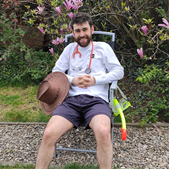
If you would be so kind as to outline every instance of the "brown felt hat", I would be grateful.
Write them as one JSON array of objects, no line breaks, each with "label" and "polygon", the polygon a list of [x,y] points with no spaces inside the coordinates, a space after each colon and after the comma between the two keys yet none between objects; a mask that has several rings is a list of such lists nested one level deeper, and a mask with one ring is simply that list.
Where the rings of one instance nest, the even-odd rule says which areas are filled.
[{"label": "brown felt hat", "polygon": [[51,115],[54,111],[57,106],[61,103],[63,102],[63,101],[66,97],[68,93],[69,89],[69,81],[67,77],[64,73],[58,72],[52,72],[54,73],[50,73],[41,83],[38,89],[37,98],[40,102],[42,109],[43,109],[45,114],[47,115]]}]

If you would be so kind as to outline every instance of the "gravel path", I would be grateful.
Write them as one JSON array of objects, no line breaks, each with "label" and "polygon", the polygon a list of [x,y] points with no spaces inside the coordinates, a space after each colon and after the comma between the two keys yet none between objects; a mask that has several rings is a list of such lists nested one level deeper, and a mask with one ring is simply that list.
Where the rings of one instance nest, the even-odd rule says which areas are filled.
[{"label": "gravel path", "polygon": [[[113,159],[114,165],[118,165],[122,168],[132,169],[137,168],[145,167],[145,169],[169,169],[169,125],[166,127],[145,127],[141,128],[130,126],[127,127],[127,132],[128,136],[124,143],[121,139],[121,129],[118,127],[114,127],[114,155]],[[46,124],[21,124],[13,123],[9,124],[1,123],[0,126],[0,163],[35,163],[36,159],[37,153],[40,143]],[[96,145],[92,130],[83,130],[83,128],[77,128],[79,129],[74,129],[68,132],[58,141],[57,146],[60,147],[70,147],[74,148],[95,149]],[[96,155],[87,153],[73,152],[58,151],[58,155],[57,158],[52,160],[51,165],[61,165],[68,164],[74,162],[79,162],[83,164],[97,164]]]}]

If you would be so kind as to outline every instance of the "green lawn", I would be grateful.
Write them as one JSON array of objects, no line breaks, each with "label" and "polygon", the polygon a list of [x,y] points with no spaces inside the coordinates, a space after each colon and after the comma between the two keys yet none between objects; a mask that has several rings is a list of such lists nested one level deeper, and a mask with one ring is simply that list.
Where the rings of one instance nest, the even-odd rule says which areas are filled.
[{"label": "green lawn", "polygon": [[[77,163],[71,163],[73,164],[62,166],[64,167],[51,167],[48,169],[100,169],[96,166],[90,165],[81,165]],[[16,164],[12,166],[7,165],[5,166],[4,166],[0,164],[0,169],[35,169],[35,166],[31,164],[29,165]],[[112,169],[120,169],[120,167],[112,167]],[[145,169],[143,168],[134,168],[137,169]]]},{"label": "green lawn", "polygon": [[[29,86],[25,88],[23,87],[18,87],[2,86],[4,87],[0,87],[0,122],[48,122],[48,121],[50,118],[50,116],[45,115],[40,105],[38,99],[37,101],[37,96],[38,86]],[[114,122],[121,122],[121,120],[120,116],[119,116],[115,118]]]},{"label": "green lawn", "polygon": [[7,122],[48,122],[48,121],[50,117],[45,115],[41,108],[39,103],[36,97],[38,88],[38,86],[30,86],[26,88],[20,87],[11,87],[7,86],[9,87],[0,87],[0,121]]},{"label": "green lawn", "polygon": [[[76,163],[72,163],[74,164],[66,165],[63,167],[50,167],[50,169],[99,169],[98,167],[91,165],[81,165]],[[34,165],[30,164],[31,165],[26,165],[16,164],[12,166],[7,165],[5,166],[4,166],[0,164],[0,168],[3,169],[34,169],[35,167]],[[116,167],[113,167],[115,168],[111,168],[114,169],[120,169]]]}]

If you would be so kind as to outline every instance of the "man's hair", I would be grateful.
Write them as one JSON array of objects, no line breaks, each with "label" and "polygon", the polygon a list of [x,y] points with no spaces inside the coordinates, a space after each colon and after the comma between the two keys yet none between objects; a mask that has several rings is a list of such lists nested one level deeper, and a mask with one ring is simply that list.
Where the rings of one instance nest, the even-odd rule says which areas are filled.
[{"label": "man's hair", "polygon": [[91,28],[93,24],[92,21],[92,20],[89,14],[81,12],[77,12],[79,13],[76,13],[73,17],[70,25],[73,31],[73,25],[76,24],[82,24],[87,21],[89,24]]}]

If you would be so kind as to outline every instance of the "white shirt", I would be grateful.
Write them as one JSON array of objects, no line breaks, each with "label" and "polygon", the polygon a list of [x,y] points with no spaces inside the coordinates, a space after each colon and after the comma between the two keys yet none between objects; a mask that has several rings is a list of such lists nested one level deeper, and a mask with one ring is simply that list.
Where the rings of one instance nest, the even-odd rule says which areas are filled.
[{"label": "white shirt", "polygon": [[52,72],[59,71],[65,73],[66,70],[68,70],[67,75],[68,78],[70,83],[70,87],[69,91],[68,96],[73,96],[83,94],[91,95],[93,96],[100,97],[103,99],[108,102],[108,95],[109,83],[112,83],[112,81],[122,79],[124,75],[124,68],[122,67],[110,45],[104,42],[93,42],[94,46],[93,55],[94,53],[94,58],[92,58],[91,65],[91,71],[90,75],[94,77],[96,81],[96,85],[87,87],[87,89],[81,88],[77,86],[71,85],[71,81],[72,81],[74,77],[78,77],[86,74],[85,71],[87,67],[88,69],[91,54],[92,46],[92,44],[86,47],[82,47],[80,46],[79,45],[78,50],[81,54],[81,59],[77,53],[75,56],[75,58],[73,58],[73,54],[76,50],[77,43],[75,42],[70,44],[64,49],[64,50],[59,58],[56,62],[55,66],[52,71]]}]

